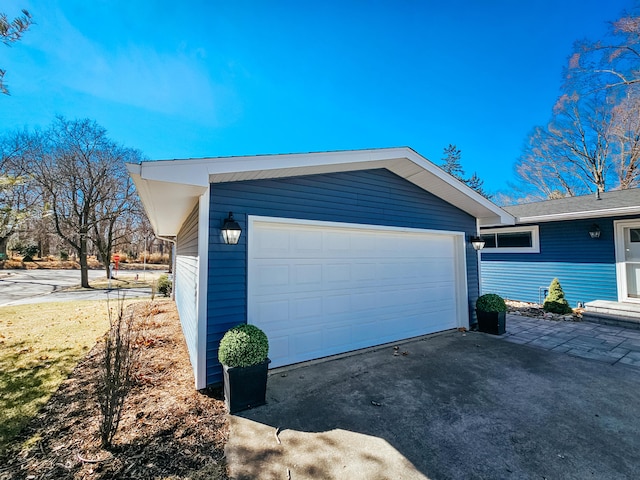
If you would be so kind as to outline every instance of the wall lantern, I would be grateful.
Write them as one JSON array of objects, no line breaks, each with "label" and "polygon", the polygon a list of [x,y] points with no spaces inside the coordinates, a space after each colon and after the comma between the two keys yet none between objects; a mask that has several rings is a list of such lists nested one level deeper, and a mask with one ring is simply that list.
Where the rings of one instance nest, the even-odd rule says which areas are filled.
[{"label": "wall lantern", "polygon": [[484,248],[485,244],[485,242],[481,237],[477,236],[473,236],[469,239],[473,247],[476,251],[478,251]]},{"label": "wall lantern", "polygon": [[589,230],[589,234],[592,239],[595,239],[600,238],[601,233],[601,229],[600,228],[597,224],[593,224],[590,228]]},{"label": "wall lantern", "polygon": [[233,218],[232,212],[229,212],[228,218],[224,220],[221,230],[224,241],[227,244],[234,245],[238,243],[242,230],[240,226]]}]

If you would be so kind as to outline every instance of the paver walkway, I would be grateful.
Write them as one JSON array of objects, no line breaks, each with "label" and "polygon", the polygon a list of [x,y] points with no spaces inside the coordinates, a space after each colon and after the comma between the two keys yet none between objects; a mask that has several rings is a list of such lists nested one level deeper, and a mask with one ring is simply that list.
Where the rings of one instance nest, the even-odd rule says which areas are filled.
[{"label": "paver walkway", "polygon": [[619,327],[602,325],[588,322],[569,322],[557,321],[513,315],[507,315],[506,326],[507,333],[499,337],[506,341],[514,343],[523,344],[547,350],[598,361],[614,365],[620,364],[640,368],[640,331]]}]

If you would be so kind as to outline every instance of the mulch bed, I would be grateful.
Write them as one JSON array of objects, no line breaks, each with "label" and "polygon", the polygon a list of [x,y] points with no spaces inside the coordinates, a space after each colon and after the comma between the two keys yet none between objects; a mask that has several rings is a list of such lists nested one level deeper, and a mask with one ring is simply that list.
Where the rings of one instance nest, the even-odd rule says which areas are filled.
[{"label": "mulch bed", "polygon": [[508,309],[508,313],[518,315],[535,318],[544,318],[549,320],[566,321],[582,321],[582,309],[574,309],[573,314],[562,315],[545,312],[541,305],[533,303],[505,300]]},{"label": "mulch bed", "polygon": [[37,417],[33,419],[9,449],[0,455],[0,480],[27,479],[227,479],[224,451],[227,435],[226,411],[219,391],[204,393],[195,391],[193,373],[175,307],[171,301],[161,300],[150,303],[135,303],[137,318],[144,318],[144,311],[152,311],[145,323],[144,333],[137,343],[140,350],[134,385],[126,401],[122,420],[111,451],[101,450],[98,431],[100,415],[95,393],[99,371],[99,346],[94,347],[52,397]]}]

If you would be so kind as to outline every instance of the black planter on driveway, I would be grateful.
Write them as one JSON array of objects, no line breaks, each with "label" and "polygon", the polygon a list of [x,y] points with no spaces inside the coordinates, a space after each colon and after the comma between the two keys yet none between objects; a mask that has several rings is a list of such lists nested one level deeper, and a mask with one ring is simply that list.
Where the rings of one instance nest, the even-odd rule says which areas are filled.
[{"label": "black planter on driveway", "polygon": [[268,359],[261,363],[247,367],[230,367],[223,364],[225,405],[231,414],[266,404],[266,394],[268,366],[271,361]]},{"label": "black planter on driveway", "polygon": [[503,335],[506,331],[506,312],[493,312],[477,311],[478,329],[482,332],[497,335]]}]

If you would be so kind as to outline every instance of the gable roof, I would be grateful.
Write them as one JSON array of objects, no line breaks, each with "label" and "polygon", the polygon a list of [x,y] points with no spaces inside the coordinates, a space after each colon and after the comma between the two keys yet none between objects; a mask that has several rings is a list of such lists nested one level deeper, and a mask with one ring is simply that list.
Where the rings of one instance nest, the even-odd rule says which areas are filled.
[{"label": "gable roof", "polygon": [[517,218],[517,223],[532,223],[576,219],[595,218],[599,217],[640,214],[640,188],[605,192],[597,196],[593,194],[542,201],[502,208]]},{"label": "gable roof", "polygon": [[210,184],[239,181],[291,177],[295,176],[385,168],[455,206],[478,219],[479,225],[513,225],[515,220],[512,216],[408,147],[294,154],[149,161],[126,165],[135,185],[156,234],[160,236],[175,236],[201,196],[206,192]]}]

